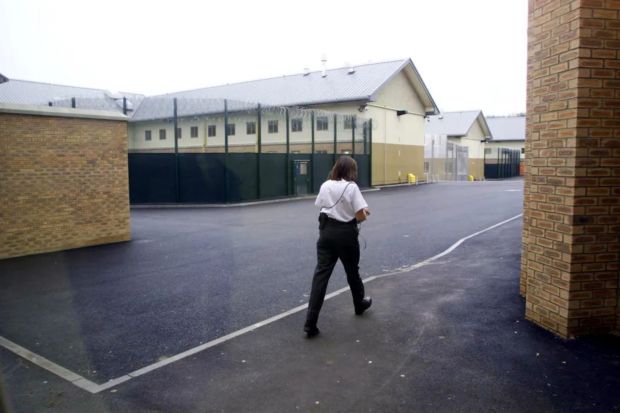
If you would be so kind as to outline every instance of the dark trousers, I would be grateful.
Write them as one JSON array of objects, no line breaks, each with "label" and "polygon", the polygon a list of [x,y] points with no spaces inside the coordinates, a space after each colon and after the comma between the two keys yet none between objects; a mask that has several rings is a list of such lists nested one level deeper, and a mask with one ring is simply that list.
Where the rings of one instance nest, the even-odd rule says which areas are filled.
[{"label": "dark trousers", "polygon": [[323,304],[326,293],[328,282],[338,258],[342,262],[347,276],[347,280],[352,294],[355,308],[359,306],[365,296],[364,287],[359,274],[359,266],[360,252],[358,238],[358,231],[355,223],[340,223],[330,219],[321,230],[317,246],[317,265],[313,277],[306,321],[306,326],[316,326],[321,308]]}]

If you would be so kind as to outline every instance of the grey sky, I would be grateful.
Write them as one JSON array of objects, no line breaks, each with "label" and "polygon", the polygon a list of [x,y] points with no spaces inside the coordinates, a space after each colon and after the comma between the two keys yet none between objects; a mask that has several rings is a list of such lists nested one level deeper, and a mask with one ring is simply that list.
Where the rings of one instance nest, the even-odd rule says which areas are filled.
[{"label": "grey sky", "polygon": [[486,115],[510,114],[525,111],[527,0],[454,0],[364,1],[314,0],[310,2],[270,0],[250,1],[175,1],[1,0],[0,7],[0,73],[12,78],[151,94],[155,94],[302,72],[304,67],[319,71],[321,55],[326,55],[328,68],[411,57],[440,109],[444,111],[482,109]]}]

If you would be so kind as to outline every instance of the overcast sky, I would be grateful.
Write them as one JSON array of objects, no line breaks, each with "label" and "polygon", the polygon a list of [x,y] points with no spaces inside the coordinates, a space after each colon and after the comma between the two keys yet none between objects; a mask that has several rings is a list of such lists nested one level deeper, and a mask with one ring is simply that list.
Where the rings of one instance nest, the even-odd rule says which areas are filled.
[{"label": "overcast sky", "polygon": [[218,1],[66,0],[0,0],[0,73],[10,78],[134,92],[149,95],[303,72],[305,66],[315,71],[321,69],[321,56],[326,55],[328,68],[407,58],[412,59],[441,111],[482,109],[486,115],[512,114],[525,111],[527,20],[527,0],[374,0],[315,0],[304,2],[293,0]]}]

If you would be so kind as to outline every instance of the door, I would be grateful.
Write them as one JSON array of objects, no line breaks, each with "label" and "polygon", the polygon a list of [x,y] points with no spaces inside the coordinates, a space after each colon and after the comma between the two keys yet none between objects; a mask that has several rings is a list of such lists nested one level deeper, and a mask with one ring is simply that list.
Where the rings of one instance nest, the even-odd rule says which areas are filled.
[{"label": "door", "polygon": [[311,193],[310,184],[311,183],[310,176],[310,160],[293,160],[293,182],[294,194],[298,196],[305,195]]}]

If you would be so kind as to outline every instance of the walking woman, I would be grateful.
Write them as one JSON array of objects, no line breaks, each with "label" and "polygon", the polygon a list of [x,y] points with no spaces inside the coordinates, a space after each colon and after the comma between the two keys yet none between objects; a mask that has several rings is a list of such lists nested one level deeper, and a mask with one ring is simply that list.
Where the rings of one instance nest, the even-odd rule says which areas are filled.
[{"label": "walking woman", "polygon": [[364,286],[359,274],[359,265],[360,253],[357,223],[365,220],[370,213],[368,206],[354,180],[357,178],[357,165],[354,159],[348,156],[342,156],[337,160],[330,173],[327,181],[322,184],[314,205],[320,208],[319,223],[320,234],[317,244],[317,263],[312,282],[312,286],[304,330],[308,338],[315,336],[320,333],[317,324],[319,315],[325,296],[329,279],[336,263],[339,258],[344,267],[351,292],[356,315],[362,315],[372,304],[371,298],[365,298]]}]

